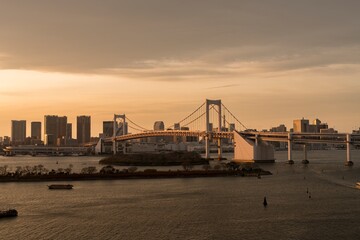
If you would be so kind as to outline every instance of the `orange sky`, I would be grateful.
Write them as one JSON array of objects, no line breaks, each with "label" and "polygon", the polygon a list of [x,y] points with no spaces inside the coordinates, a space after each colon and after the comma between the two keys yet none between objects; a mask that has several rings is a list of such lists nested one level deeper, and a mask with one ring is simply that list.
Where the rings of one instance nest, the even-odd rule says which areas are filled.
[{"label": "orange sky", "polygon": [[164,120],[168,126],[184,117],[207,99],[220,99],[249,128],[266,129],[283,123],[290,127],[293,119],[304,117],[311,119],[318,118],[341,131],[349,131],[360,126],[360,111],[357,111],[360,100],[360,33],[358,29],[360,3],[356,1],[308,1],[291,2],[284,0],[270,0],[265,3],[252,1],[209,1],[206,6],[190,1],[186,4],[173,1],[158,0],[154,1],[108,1],[100,3],[92,0],[54,2],[45,0],[20,2],[0,0],[0,89],[0,136],[10,135],[10,121],[24,119],[31,121],[42,121],[45,114],[67,115],[70,122],[75,123],[76,115],[92,115],[92,135],[96,136],[101,130],[103,120],[111,120],[113,113],[125,113],[139,124],[151,128],[155,120]]}]

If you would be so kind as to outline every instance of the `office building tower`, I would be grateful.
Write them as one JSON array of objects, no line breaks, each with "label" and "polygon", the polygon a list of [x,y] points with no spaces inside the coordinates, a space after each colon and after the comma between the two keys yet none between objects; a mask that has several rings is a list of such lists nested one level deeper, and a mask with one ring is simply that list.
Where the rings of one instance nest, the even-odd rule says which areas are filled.
[{"label": "office building tower", "polygon": [[67,134],[67,117],[65,116],[61,117],[58,117],[58,124],[57,122],[58,126],[58,133],[57,138],[64,139],[66,138]]},{"label": "office building tower", "polygon": [[25,120],[21,120],[17,121],[18,120],[12,120],[11,129],[11,140],[13,145],[15,145],[24,144],[26,137],[26,122]]},{"label": "office building tower", "polygon": [[165,129],[164,122],[162,121],[156,121],[154,124],[154,130],[159,131],[164,131]]},{"label": "office building tower", "polygon": [[66,128],[66,139],[72,139],[72,123],[67,123]]},{"label": "office building tower", "polygon": [[103,124],[103,137],[111,137],[113,136],[114,128],[114,121],[104,121]]},{"label": "office building tower", "polygon": [[40,122],[31,122],[31,138],[35,140],[41,140],[41,136],[42,130],[41,131],[42,123]]},{"label": "office building tower", "polygon": [[91,134],[91,117],[89,116],[78,116],[77,119],[77,140],[79,144],[82,144],[90,142]]},{"label": "office building tower", "polygon": [[55,141],[47,141],[48,137],[48,136],[52,136],[49,138],[54,139],[52,138],[57,138],[58,134],[58,116],[52,115],[45,115],[44,118],[44,137],[45,145],[55,145]]},{"label": "office building tower", "polygon": [[293,132],[296,133],[305,133],[309,131],[309,120],[307,119],[301,118],[303,119],[295,120],[293,122]]},{"label": "office building tower", "polygon": [[[45,145],[53,146],[56,145],[60,145],[57,143],[62,143],[66,139],[67,133],[67,117],[65,116],[60,117],[56,115],[45,115],[44,118],[44,137]],[[60,139],[59,141],[57,140]],[[64,144],[59,144],[62,145]]]}]

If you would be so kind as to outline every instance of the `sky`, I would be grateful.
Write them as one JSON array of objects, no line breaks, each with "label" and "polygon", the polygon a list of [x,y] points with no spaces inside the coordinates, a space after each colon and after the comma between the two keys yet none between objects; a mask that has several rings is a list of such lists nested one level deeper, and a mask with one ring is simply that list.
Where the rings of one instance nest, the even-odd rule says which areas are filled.
[{"label": "sky", "polygon": [[342,132],[349,132],[360,127],[360,13],[360,1],[356,0],[205,0],[101,0],[0,0],[0,136],[10,135],[11,120],[28,120],[28,135],[30,135],[30,121],[43,121],[45,114],[66,115],[75,126],[77,115],[92,115],[92,135],[97,136],[102,130],[102,121],[111,120],[114,113],[120,114],[124,113],[137,123],[151,129],[155,121],[162,119],[167,127],[186,116],[207,99],[220,99],[248,128],[267,129],[282,124],[292,127],[292,120],[304,117],[312,120],[317,118]]}]

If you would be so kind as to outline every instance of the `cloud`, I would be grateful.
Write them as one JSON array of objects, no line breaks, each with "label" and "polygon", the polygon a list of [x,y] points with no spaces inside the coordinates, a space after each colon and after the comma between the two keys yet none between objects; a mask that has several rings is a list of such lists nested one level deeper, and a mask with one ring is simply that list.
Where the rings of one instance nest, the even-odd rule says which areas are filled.
[{"label": "cloud", "polygon": [[62,1],[30,0],[25,2],[17,1],[6,1],[0,10],[0,69],[26,69],[43,71],[94,74],[112,74],[137,79],[164,81],[188,81],[192,79],[205,80],[224,79],[244,77],[250,75],[304,69],[340,64],[358,64],[359,60],[360,33],[358,29],[360,2],[349,0],[346,4],[337,0],[302,1],[272,0],[262,2],[230,0],[224,1],[208,0],[206,6],[197,1],[173,1],[163,0],[145,1],[109,0],[100,3],[94,0]]}]

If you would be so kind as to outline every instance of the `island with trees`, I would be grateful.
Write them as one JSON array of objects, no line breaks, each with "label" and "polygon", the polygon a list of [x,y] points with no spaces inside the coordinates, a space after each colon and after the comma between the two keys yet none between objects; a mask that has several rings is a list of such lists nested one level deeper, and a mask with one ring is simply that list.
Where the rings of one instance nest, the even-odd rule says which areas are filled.
[{"label": "island with trees", "polygon": [[49,170],[42,165],[20,167],[20,166],[15,169],[10,169],[7,165],[0,167],[0,182],[25,182],[48,181],[68,181],[91,180],[105,180],[128,179],[141,179],[164,178],[184,178],[207,177],[245,177],[247,176],[260,178],[263,175],[271,175],[271,173],[260,168],[252,164],[246,164],[240,165],[233,162],[223,163],[219,163],[213,166],[206,164],[202,166],[202,169],[197,170],[193,169],[193,165],[186,161],[184,161],[182,165],[182,169],[174,170],[159,170],[155,168],[149,168],[140,171],[136,166],[131,166],[127,168],[119,169],[111,165],[106,165],[99,170],[94,166],[85,167],[79,172],[73,172],[71,164],[66,168],[53,169]]}]

